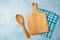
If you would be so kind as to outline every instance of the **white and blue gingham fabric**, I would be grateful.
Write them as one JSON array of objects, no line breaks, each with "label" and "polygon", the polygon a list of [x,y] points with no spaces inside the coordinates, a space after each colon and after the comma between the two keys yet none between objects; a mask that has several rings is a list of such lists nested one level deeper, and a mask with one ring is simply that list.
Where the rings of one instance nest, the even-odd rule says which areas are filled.
[{"label": "white and blue gingham fabric", "polygon": [[59,16],[55,14],[57,13],[54,13],[50,11],[49,11],[39,8],[38,11],[43,12],[47,13],[46,14],[46,17],[48,22],[49,32],[39,34],[41,35],[48,38],[51,38],[53,31],[57,21],[58,17]]}]

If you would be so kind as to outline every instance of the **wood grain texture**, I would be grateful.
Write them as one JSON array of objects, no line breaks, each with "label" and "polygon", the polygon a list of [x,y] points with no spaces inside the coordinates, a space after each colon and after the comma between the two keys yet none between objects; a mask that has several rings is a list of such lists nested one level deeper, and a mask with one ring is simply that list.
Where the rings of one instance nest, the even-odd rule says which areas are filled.
[{"label": "wood grain texture", "polygon": [[48,26],[47,19],[46,18],[46,14],[41,12],[38,12],[36,5],[36,3],[34,1],[32,4],[32,13],[28,15],[27,16],[26,18],[28,26],[28,30],[30,34],[35,34],[39,33],[48,32],[49,31]]}]

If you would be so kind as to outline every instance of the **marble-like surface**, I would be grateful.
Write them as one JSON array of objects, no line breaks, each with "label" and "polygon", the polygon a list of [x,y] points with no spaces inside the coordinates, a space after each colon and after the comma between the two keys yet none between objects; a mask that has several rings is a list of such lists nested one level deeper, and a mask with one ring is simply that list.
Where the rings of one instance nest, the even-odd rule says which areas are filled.
[{"label": "marble-like surface", "polygon": [[[0,0],[0,40],[60,40],[60,0]],[[22,15],[23,15],[23,16],[25,20],[25,25],[27,29],[27,25],[25,17],[26,19],[26,14],[27,16],[30,12],[31,13],[32,10],[31,5],[32,2],[37,2],[38,6],[38,8],[41,8],[55,12],[56,12],[56,13],[59,17],[59,18],[55,27],[52,37],[49,39],[45,37],[43,37],[40,35],[31,35],[31,38],[29,39],[26,38],[24,34],[23,29],[22,30],[21,25],[18,24],[15,19],[16,14],[18,14],[18,13]]]}]

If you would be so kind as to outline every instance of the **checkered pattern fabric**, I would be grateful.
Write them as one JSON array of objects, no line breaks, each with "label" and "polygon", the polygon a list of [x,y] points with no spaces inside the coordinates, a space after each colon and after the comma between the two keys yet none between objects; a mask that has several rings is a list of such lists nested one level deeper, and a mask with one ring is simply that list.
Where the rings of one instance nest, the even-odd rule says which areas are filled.
[{"label": "checkered pattern fabric", "polygon": [[54,13],[50,11],[49,11],[39,8],[38,11],[43,12],[47,13],[46,14],[47,20],[48,22],[49,32],[39,34],[43,36],[44,36],[48,38],[51,38],[53,31],[57,21],[58,17],[59,16],[55,14],[57,13]]}]

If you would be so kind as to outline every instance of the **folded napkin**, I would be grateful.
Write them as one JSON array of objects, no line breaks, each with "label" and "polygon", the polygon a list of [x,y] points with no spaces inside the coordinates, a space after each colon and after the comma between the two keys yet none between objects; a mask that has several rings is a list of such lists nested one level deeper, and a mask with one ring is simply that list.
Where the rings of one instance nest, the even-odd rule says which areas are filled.
[{"label": "folded napkin", "polygon": [[50,11],[39,8],[38,11],[43,12],[47,13],[46,14],[46,17],[48,22],[49,32],[39,34],[43,36],[44,36],[48,38],[51,38],[53,31],[57,21],[58,17],[59,16],[55,14],[57,13],[52,13],[54,12]]}]

